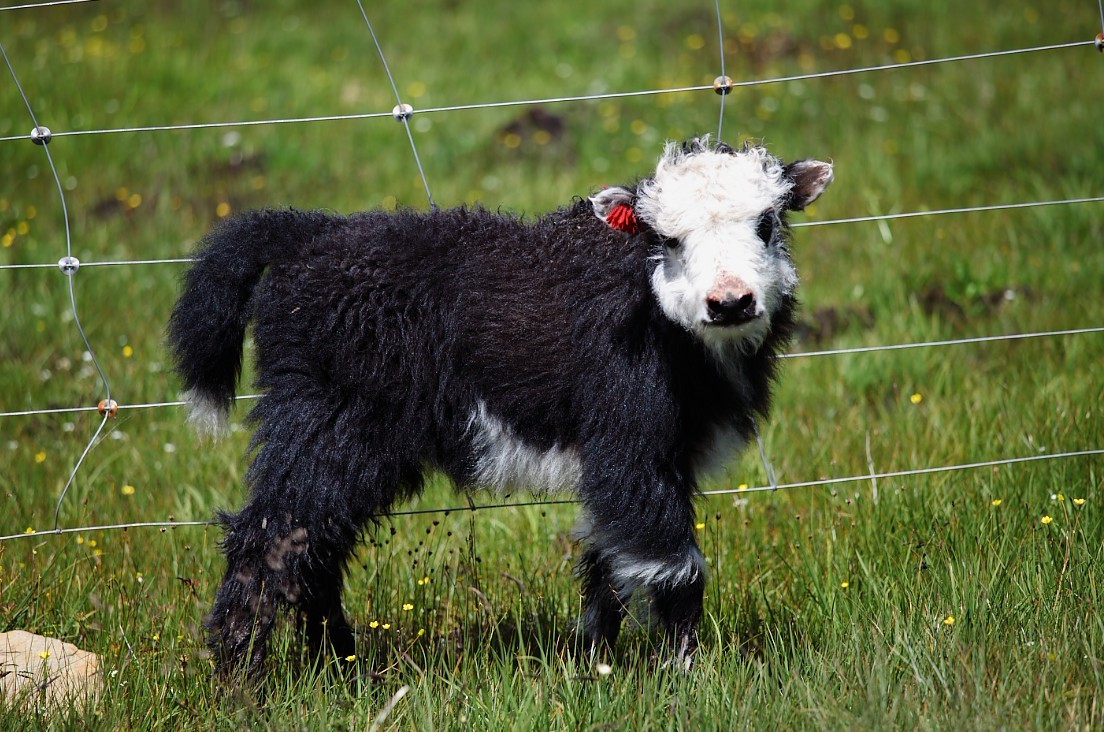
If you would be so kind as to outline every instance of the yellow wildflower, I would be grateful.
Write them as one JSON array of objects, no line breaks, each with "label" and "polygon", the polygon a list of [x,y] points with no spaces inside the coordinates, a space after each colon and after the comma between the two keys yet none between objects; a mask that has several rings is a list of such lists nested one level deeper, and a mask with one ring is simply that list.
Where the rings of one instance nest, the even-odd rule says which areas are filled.
[{"label": "yellow wildflower", "polygon": [[1040,520],[1045,525],[1049,524],[1053,521],[1052,517],[1048,515],[1044,515]]}]

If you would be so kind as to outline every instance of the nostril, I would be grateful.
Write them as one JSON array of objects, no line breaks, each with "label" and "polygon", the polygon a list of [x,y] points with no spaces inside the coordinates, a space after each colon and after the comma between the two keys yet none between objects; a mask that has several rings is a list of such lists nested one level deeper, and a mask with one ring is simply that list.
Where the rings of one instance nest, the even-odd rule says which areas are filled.
[{"label": "nostril", "polygon": [[723,297],[709,297],[706,302],[708,315],[711,321],[717,324],[738,324],[757,318],[757,307],[754,295],[749,292],[739,293],[725,292]]},{"label": "nostril", "polygon": [[755,306],[755,301],[754,296],[750,293],[746,293],[737,298],[733,307],[737,312],[754,314]]},{"label": "nostril", "polygon": [[709,314],[714,320],[724,316],[729,310],[727,303],[730,301],[713,298],[707,298],[707,309]]}]

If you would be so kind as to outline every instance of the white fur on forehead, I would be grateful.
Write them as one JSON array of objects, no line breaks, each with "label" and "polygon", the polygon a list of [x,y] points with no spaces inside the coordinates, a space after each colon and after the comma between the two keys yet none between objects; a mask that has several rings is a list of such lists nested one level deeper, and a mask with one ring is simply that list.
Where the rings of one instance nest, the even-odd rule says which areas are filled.
[{"label": "white fur on forehead", "polygon": [[643,218],[665,236],[680,237],[693,229],[699,229],[735,219],[755,217],[768,208],[781,205],[793,184],[785,175],[782,162],[758,145],[734,151],[714,149],[695,139],[687,150],[680,144],[668,142],[659,161],[653,178],[642,183],[637,208]]}]

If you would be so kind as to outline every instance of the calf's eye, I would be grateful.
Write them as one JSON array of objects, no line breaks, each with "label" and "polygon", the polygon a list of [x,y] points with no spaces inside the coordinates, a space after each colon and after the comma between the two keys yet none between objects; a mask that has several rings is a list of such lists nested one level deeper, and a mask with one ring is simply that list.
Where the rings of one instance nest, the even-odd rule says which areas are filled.
[{"label": "calf's eye", "polygon": [[771,209],[763,213],[759,218],[757,225],[757,235],[764,244],[770,244],[774,238],[778,221],[777,214]]}]

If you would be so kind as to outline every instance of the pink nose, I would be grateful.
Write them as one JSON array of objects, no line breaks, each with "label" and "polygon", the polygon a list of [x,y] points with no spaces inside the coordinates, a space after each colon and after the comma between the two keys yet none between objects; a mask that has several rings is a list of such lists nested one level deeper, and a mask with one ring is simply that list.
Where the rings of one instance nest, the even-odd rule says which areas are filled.
[{"label": "pink nose", "polygon": [[727,274],[719,280],[707,294],[706,298],[707,312],[710,322],[717,325],[737,325],[754,319],[758,316],[757,305],[753,291],[741,278]]}]

